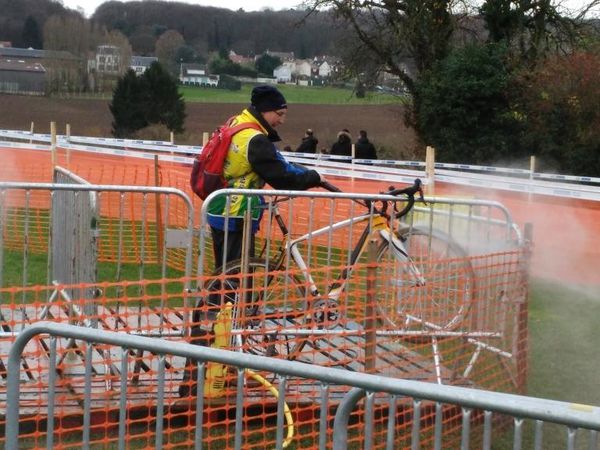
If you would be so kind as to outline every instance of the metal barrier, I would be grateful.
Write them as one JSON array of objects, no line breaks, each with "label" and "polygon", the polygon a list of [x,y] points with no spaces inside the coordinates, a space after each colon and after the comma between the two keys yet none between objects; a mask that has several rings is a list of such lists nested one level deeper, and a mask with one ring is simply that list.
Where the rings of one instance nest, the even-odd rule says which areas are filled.
[{"label": "metal barrier", "polygon": [[[256,236],[256,255],[246,251],[238,262],[216,269],[225,275],[207,277],[213,271],[209,231],[201,227],[197,280],[207,282],[197,287],[204,302],[215,307],[229,300],[239,304],[260,306],[239,307],[230,348],[246,352],[273,355],[312,364],[334,366],[361,372],[373,372],[400,378],[425,379],[435,383],[479,387],[496,390],[522,392],[525,386],[527,362],[527,309],[529,241],[523,238],[507,210],[500,203],[467,199],[426,198],[427,204],[418,203],[413,212],[401,221],[393,218],[389,222],[373,209],[373,205],[398,201],[397,197],[348,193],[222,190],[206,199],[201,210],[201,223],[206,223],[209,204],[218,197],[229,207],[240,195],[261,196],[265,201],[261,230]],[[393,253],[401,247],[410,255],[404,259]],[[364,200],[370,201],[371,210],[359,204]],[[248,235],[242,248],[249,249]]]},{"label": "metal barrier", "polygon": [[[277,248],[277,243],[283,238],[287,247],[297,246],[299,240],[305,241],[309,259],[319,242],[335,244],[343,250],[353,249],[358,234],[355,217],[371,212],[356,201],[401,203],[407,200],[383,194],[333,193],[312,191],[252,190],[223,189],[210,195],[202,204],[200,212],[200,223],[207,224],[209,205],[218,197],[225,198],[226,209],[230,211],[237,196],[263,197],[265,214],[271,218],[263,221],[259,235],[264,241],[266,256]],[[523,246],[524,242],[518,227],[514,222],[509,211],[500,202],[461,198],[427,197],[426,204],[416,203],[413,213],[400,221],[393,219],[391,223],[392,228],[407,226],[409,231],[414,227],[431,235],[440,231],[448,239],[462,246],[466,255],[475,255]],[[198,275],[202,276],[206,271],[207,254],[212,248],[206,245],[210,238],[207,227],[200,227]],[[274,202],[280,204],[281,216],[287,223],[290,233],[284,237],[272,215]],[[322,263],[329,265],[344,261],[344,257],[333,258],[329,252]],[[325,237],[320,241],[314,237],[316,231]],[[348,240],[339,246],[346,233]],[[226,215],[225,220],[234,219],[233,215]],[[346,253],[345,258],[348,262],[350,257]],[[279,203],[281,199],[289,200]]]},{"label": "metal barrier", "polygon": [[[81,434],[68,440],[70,445],[88,448],[95,442],[116,443],[120,450],[141,439],[127,423],[128,418],[135,417],[130,409],[131,387],[129,370],[134,364],[133,349],[152,353],[156,358],[156,376],[153,426],[146,429],[145,440],[157,449],[162,448],[171,432],[170,425],[174,419],[175,404],[166,401],[162,393],[169,380],[168,362],[173,357],[190,358],[198,363],[198,394],[193,400],[193,414],[188,418],[194,426],[187,441],[180,435],[178,443],[199,449],[211,442],[210,430],[217,429],[220,437],[237,449],[253,440],[246,416],[250,411],[243,408],[246,398],[257,390],[245,382],[249,369],[267,376],[274,375],[279,381],[279,389],[271,392],[277,399],[271,420],[274,424],[275,448],[280,449],[292,442],[302,447],[325,449],[332,440],[334,450],[360,445],[364,448],[420,448],[422,444],[438,450],[443,447],[444,417],[449,407],[459,409],[460,426],[457,430],[461,450],[477,444],[479,448],[490,449],[493,441],[492,425],[502,423],[501,416],[511,416],[514,429],[512,437],[513,449],[521,448],[528,430],[524,425],[527,419],[533,421],[533,449],[544,449],[543,424],[552,423],[563,425],[567,449],[574,449],[577,436],[588,429],[588,449],[597,448],[600,425],[600,408],[590,406],[406,380],[401,380],[322,367],[182,343],[54,323],[40,322],[23,330],[12,345],[8,361],[6,429],[6,449],[15,450],[24,446],[53,448],[69,431],[69,426],[56,426],[55,417],[57,359],[65,348],[60,345],[64,339],[85,341],[86,354],[84,370],[73,377],[73,382],[85,388],[80,400],[83,413]],[[43,433],[20,433],[20,371],[24,351],[36,342],[31,340],[43,334],[50,335],[48,376],[49,380],[46,427]],[[113,375],[114,383],[120,386],[118,410],[112,412],[110,426],[116,430],[114,434],[105,433],[98,441],[99,424],[93,421],[91,345],[106,347],[122,358]],[[307,443],[308,436],[295,433],[293,419],[289,411],[286,382],[294,377],[311,380],[321,396],[318,408],[319,426],[312,445]],[[211,402],[203,396],[204,377],[210,377],[212,363],[230,367],[234,383],[229,392],[234,419],[231,426],[228,417],[210,417]],[[334,389],[345,393],[336,411],[332,430],[328,420],[329,400]],[[360,431],[349,431],[350,415],[360,419]],[[366,403],[357,410],[356,403],[366,395]],[[411,428],[405,431],[406,419],[409,415]]]},{"label": "metal barrier", "polygon": [[[178,215],[172,216],[169,200],[157,208],[147,197],[161,192],[180,193],[176,190],[90,185],[0,184],[0,209],[7,222],[18,224],[5,234],[20,260],[28,263],[33,243],[44,231],[49,201],[35,197],[35,191],[72,190],[84,196],[96,191],[100,214],[98,247],[100,261],[112,261],[110,274],[92,284],[0,288],[5,342],[34,321],[51,319],[63,324],[102,321],[102,328],[180,340],[186,334],[188,317],[192,319],[191,340],[203,341],[215,323],[215,312],[230,299],[234,306],[230,339],[221,340],[219,346],[241,352],[322,366],[442,384],[519,392],[525,387],[526,361],[526,306],[529,248],[509,214],[499,203],[464,199],[429,198],[402,221],[391,219],[359,204],[368,199],[373,207],[387,200],[390,214],[397,198],[382,195],[336,194],[320,192],[246,191],[242,193],[288,200],[266,206],[262,228],[255,241],[264,249],[253,258],[246,252],[239,263],[214,276],[207,276],[211,265],[207,227],[200,226],[197,277],[167,278],[166,267],[176,259],[158,251],[171,249],[153,224],[178,224]],[[155,391],[162,361],[145,351],[127,351],[126,358],[96,344],[84,348],[71,338],[64,345],[55,370],[51,368],[52,343],[43,340],[21,360],[27,388],[21,399],[29,406],[21,411],[38,427],[46,420],[35,405],[47,402],[48,385],[58,383],[56,416],[65,417],[79,414],[90,383],[95,417],[115,408],[115,398],[124,386],[117,381],[123,358],[132,366],[130,382],[135,388],[127,397],[138,408],[161,401],[177,404],[192,402],[191,391],[178,389],[190,369],[181,358],[164,361],[169,383]],[[310,410],[325,402],[323,393],[312,379],[266,380],[275,391],[282,390],[295,405]],[[69,298],[69,290],[99,288],[97,317],[82,314],[80,303]],[[269,408],[268,394],[256,392],[242,402],[245,410]],[[452,433],[462,413],[452,408],[444,410],[444,434]],[[211,414],[229,414],[232,405],[229,399],[223,404],[211,406]],[[188,215],[182,242],[191,242],[191,208],[186,202]],[[340,400],[345,391],[335,388],[328,392],[330,407]],[[163,261],[156,279],[145,269],[150,261]],[[87,381],[79,377],[85,364],[91,364],[93,376]],[[127,280],[120,272],[133,262],[135,277]],[[230,203],[236,191],[224,190],[219,193]],[[185,267],[192,267],[192,251],[185,252]],[[139,203],[127,195],[130,190],[141,195]],[[272,428],[266,417],[260,432]],[[279,220],[287,223],[287,231],[282,233]],[[26,192],[20,197],[13,194],[19,188]],[[165,219],[152,221],[160,211]],[[23,244],[15,237],[27,235]],[[189,407],[183,415],[191,421]],[[117,192],[119,201],[108,201]],[[319,417],[320,428],[328,417]],[[45,373],[57,374],[55,382]],[[127,427],[141,422],[131,419]],[[205,224],[207,200],[203,211]]]},{"label": "metal barrier", "polygon": [[[56,285],[47,292],[46,300],[50,304],[60,299],[72,305],[65,313],[70,317],[74,314],[84,320],[98,320],[96,302],[83,303],[84,312],[78,309],[78,298],[98,298],[98,284],[109,282],[138,281],[180,276],[186,278],[184,289],[189,289],[193,265],[194,238],[193,207],[190,198],[182,191],[170,188],[50,183],[21,183],[1,182],[0,187],[0,287],[23,287],[21,302],[22,319],[5,321],[0,313],[4,333],[13,333],[14,329],[8,329],[6,324],[10,322],[17,326],[24,326],[29,320],[28,315],[39,320],[45,319],[50,305],[45,305],[41,312],[26,311],[26,287],[31,285],[48,286]],[[60,168],[56,174],[63,179],[67,175],[78,183],[85,181]],[[161,301],[167,301],[166,287],[162,286]],[[143,293],[145,288],[141,283],[138,292]],[[4,304],[11,303],[3,293]],[[80,282],[86,284],[85,290],[79,287]]]},{"label": "metal barrier", "polygon": [[[51,197],[51,231],[50,235],[51,261],[50,279],[58,284],[73,285],[81,283],[94,284],[97,280],[97,250],[98,226],[100,219],[98,208],[97,196],[96,192],[89,192],[85,195],[81,195],[79,191],[55,191]],[[55,166],[54,173],[54,183],[91,185],[87,181],[63,168]],[[91,300],[96,296],[96,289],[82,291],[77,289],[73,289],[67,293],[71,299],[76,301],[80,298]],[[86,301],[83,313],[86,317],[97,317],[97,312],[93,301]]]}]

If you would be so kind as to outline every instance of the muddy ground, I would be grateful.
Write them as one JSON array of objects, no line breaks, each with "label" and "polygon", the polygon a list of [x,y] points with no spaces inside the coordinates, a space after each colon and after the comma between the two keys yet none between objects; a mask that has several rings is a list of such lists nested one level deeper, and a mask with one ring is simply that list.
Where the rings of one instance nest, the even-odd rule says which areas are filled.
[{"label": "muddy ground", "polygon": [[[369,137],[378,149],[380,158],[412,159],[416,157],[414,133],[405,127],[403,121],[403,107],[399,105],[355,106],[290,104],[287,122],[278,129],[283,140],[280,144],[281,149],[287,144],[295,149],[303,136],[305,129],[312,128],[319,141],[319,147],[329,148],[335,141],[338,130],[348,128],[355,137],[360,129],[368,130]],[[58,133],[64,134],[67,122],[71,127],[71,135],[111,137],[111,128],[112,116],[109,110],[109,100],[89,99],[69,99],[12,95],[0,95],[0,129],[29,130],[33,120],[35,132],[48,133],[50,129],[50,121],[56,121]],[[201,144],[202,132],[211,131],[228,117],[233,115],[247,105],[241,104],[213,104],[188,102],[186,106],[187,117],[185,122],[186,132],[182,135],[175,138],[177,144]],[[168,139],[168,133],[155,130],[145,132],[139,137],[149,139]]]}]

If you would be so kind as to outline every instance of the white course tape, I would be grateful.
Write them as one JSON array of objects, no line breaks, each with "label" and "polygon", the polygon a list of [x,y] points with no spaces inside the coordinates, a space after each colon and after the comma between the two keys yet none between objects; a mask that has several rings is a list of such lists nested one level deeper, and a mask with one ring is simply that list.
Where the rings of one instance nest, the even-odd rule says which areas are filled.
[{"label": "white course tape", "polygon": [[[436,163],[435,180],[451,184],[577,199],[600,201],[600,187],[568,183],[566,181],[585,183],[600,183],[600,178],[553,174],[535,173],[525,169],[443,163]],[[377,181],[411,183],[418,177],[426,184],[430,183],[423,170],[425,163],[418,161],[373,160],[363,159],[351,161],[351,157],[321,154],[294,153],[284,152],[288,160],[317,168],[322,174]],[[202,146],[188,146],[174,145],[169,142],[85,137],[78,136],[74,137],[57,136],[57,147],[61,148],[94,153],[144,159],[154,159],[159,152],[158,160],[192,165],[194,155],[201,152]],[[0,147],[11,148],[20,148],[46,151],[50,150],[50,135],[10,130],[0,130]],[[16,142],[11,140],[24,141],[28,142]],[[153,153],[142,151],[149,150]]]}]

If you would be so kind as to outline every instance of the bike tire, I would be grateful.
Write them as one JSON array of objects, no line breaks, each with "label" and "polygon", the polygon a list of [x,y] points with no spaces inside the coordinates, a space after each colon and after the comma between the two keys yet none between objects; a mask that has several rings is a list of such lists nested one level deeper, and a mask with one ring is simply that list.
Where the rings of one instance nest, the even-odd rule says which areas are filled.
[{"label": "bike tire", "polygon": [[[208,311],[217,311],[225,302],[233,303],[232,349],[253,354],[293,360],[297,357],[305,343],[305,336],[286,334],[282,331],[303,328],[306,317],[307,298],[304,287],[296,276],[273,266],[260,258],[250,258],[247,263],[246,290],[243,285],[242,264],[240,260],[230,262],[225,268],[224,272],[215,273],[205,284],[205,302]],[[244,296],[243,291],[249,293]]]},{"label": "bike tire", "polygon": [[421,287],[417,284],[409,269],[410,263],[398,260],[390,250],[388,241],[382,242],[378,250],[378,266],[380,267],[376,282],[377,304],[379,316],[385,324],[396,330],[421,329],[451,331],[463,324],[471,307],[475,290],[475,274],[467,253],[463,248],[444,233],[413,227],[404,231],[398,236],[403,242],[412,262],[418,269],[425,282]]}]

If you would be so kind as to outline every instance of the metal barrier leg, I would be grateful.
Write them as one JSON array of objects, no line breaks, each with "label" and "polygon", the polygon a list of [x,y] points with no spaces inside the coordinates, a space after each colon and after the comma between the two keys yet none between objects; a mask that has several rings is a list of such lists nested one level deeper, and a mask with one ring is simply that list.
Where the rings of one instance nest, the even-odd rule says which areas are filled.
[{"label": "metal barrier leg", "polygon": [[348,429],[349,417],[357,402],[366,395],[365,390],[358,388],[353,388],[342,399],[337,409],[334,420],[333,435],[333,450],[346,450],[348,442]]}]

